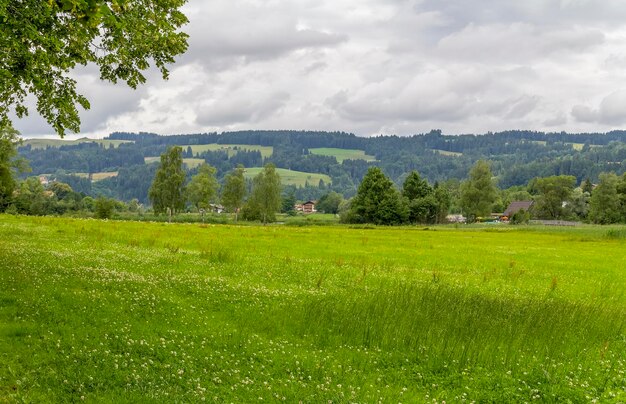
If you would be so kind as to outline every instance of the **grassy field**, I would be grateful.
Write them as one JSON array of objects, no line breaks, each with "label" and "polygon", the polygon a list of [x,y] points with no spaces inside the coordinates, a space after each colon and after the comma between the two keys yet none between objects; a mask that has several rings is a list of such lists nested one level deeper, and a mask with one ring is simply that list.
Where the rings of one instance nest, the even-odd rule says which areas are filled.
[{"label": "grassy field", "polygon": [[[316,173],[301,172],[282,168],[276,168],[276,172],[280,175],[282,185],[289,185],[304,186],[307,182],[312,186],[318,186],[320,179],[326,184],[332,183],[332,179],[327,175]],[[244,175],[247,178],[252,178],[259,174],[264,169],[261,167],[254,167],[250,168],[246,168]]]},{"label": "grassy field", "polygon": [[531,402],[624,402],[626,398],[626,256],[626,227],[565,229],[513,228],[406,228],[189,225],[0,216],[0,401],[9,402],[257,402]]},{"label": "grassy field", "polygon": [[[93,173],[92,177],[92,181],[95,182],[103,180],[108,178],[117,177],[118,175],[118,171],[113,171],[111,172],[103,172]],[[86,173],[77,173],[73,175],[75,175],[84,178],[88,178],[90,174]]]},{"label": "grassy field", "polygon": [[260,151],[263,158],[271,157],[273,153],[273,147],[271,146],[250,145],[238,144],[207,144],[203,145],[181,145],[182,149],[186,151],[187,147],[191,147],[193,155],[207,151],[218,151],[220,150],[228,152],[229,158],[236,154],[239,150],[254,151]]},{"label": "grassy field", "polygon": [[112,145],[116,147],[123,143],[129,143],[133,141],[121,140],[113,140],[93,139],[83,138],[75,140],[67,140],[51,138],[52,139],[28,139],[24,141],[23,146],[30,145],[32,149],[44,149],[48,147],[53,147],[68,146],[77,145],[83,143],[89,143],[91,142],[101,144],[108,148]]},{"label": "grassy field", "polygon": [[448,151],[444,150],[436,149],[431,149],[435,152],[441,155],[452,157],[458,157],[463,156],[463,153],[457,152]]},{"label": "grassy field", "polygon": [[[205,161],[204,159],[194,158],[184,158],[183,160],[183,164],[184,164],[189,168],[194,168],[206,162]],[[156,163],[160,162],[160,157],[144,157],[144,162],[147,164]]]},{"label": "grassy field", "polygon": [[368,155],[362,150],[350,149],[328,148],[313,148],[309,150],[311,154],[321,155],[335,157],[338,163],[342,163],[343,161],[348,159],[355,160],[376,161],[375,156]]}]

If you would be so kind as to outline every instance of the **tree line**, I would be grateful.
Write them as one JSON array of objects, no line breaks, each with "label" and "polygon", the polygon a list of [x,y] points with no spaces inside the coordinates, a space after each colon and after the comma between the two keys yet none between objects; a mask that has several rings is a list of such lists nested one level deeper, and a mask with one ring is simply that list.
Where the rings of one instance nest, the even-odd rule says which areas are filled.
[{"label": "tree line", "polygon": [[626,174],[600,173],[596,185],[588,178],[582,181],[571,175],[554,175],[533,178],[525,184],[500,189],[492,168],[497,163],[480,160],[470,169],[464,180],[452,179],[431,183],[415,169],[403,177],[403,184],[399,188],[383,168],[362,163],[367,170],[351,198],[345,199],[344,195],[320,183],[314,188],[325,191],[320,197],[300,198],[296,195],[297,188],[282,186],[274,164],[266,163],[262,172],[252,180],[245,179],[243,165],[236,166],[219,179],[217,168],[204,163],[190,173],[183,168],[183,157],[190,152],[177,146],[171,146],[161,155],[159,164],[139,166],[135,175],[152,178],[148,187],[143,180],[129,183],[145,199],[131,198],[127,204],[117,200],[114,196],[103,192],[96,198],[89,196],[85,190],[98,186],[87,179],[68,175],[59,175],[56,181],[45,187],[36,176],[17,181],[17,173],[25,169],[25,161],[16,152],[20,142],[16,131],[4,130],[0,138],[0,210],[26,214],[62,214],[85,211],[100,217],[110,216],[114,211],[138,212],[149,203],[154,213],[175,215],[183,211],[208,212],[220,202],[226,211],[246,220],[275,221],[277,212],[292,213],[297,200],[318,199],[318,211],[338,214],[345,223],[371,223],[385,225],[394,225],[412,223],[444,223],[449,212],[461,214],[471,222],[490,217],[493,212],[502,212],[511,201],[534,201],[533,210],[513,219],[522,223],[530,218],[564,220],[578,220],[602,224],[626,222]]}]

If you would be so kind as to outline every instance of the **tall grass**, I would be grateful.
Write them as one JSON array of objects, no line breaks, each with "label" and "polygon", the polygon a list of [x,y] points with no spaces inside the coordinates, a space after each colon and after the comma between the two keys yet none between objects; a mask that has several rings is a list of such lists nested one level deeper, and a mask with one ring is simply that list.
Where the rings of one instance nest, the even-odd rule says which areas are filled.
[{"label": "tall grass", "polygon": [[435,402],[626,401],[626,276],[625,240],[606,236],[607,228],[586,227],[566,230],[509,229],[505,231],[444,227],[422,229],[262,226],[229,226],[125,222],[0,216],[0,402],[64,402],[68,401],[141,402],[204,401],[233,402],[273,401],[300,402]]}]

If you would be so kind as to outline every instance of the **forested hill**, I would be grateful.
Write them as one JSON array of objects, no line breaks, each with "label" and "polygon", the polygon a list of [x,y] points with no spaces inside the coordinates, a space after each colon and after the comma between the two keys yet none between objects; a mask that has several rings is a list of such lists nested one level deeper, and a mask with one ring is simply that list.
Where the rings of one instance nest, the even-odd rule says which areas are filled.
[{"label": "forested hill", "polygon": [[343,193],[347,197],[353,194],[369,166],[377,165],[398,184],[402,183],[407,173],[415,169],[431,182],[463,179],[474,162],[480,159],[489,159],[501,189],[525,184],[533,178],[554,175],[573,175],[580,181],[586,178],[596,181],[600,172],[623,173],[626,166],[626,131],[575,134],[514,131],[476,135],[447,136],[438,131],[406,137],[392,136],[360,137],[343,132],[281,131],[241,131],[235,132],[164,136],[147,133],[116,133],[96,142],[86,139],[70,142],[28,140],[19,151],[30,163],[33,175],[44,174],[69,184],[77,191],[92,195],[101,194],[127,200],[136,198],[145,203],[159,155],[172,145],[182,146],[188,169],[192,172],[199,163],[206,162],[216,167],[220,179],[239,163],[248,168],[259,167],[271,161],[278,167],[295,171],[292,182],[287,182],[300,199],[316,198],[330,189]]}]

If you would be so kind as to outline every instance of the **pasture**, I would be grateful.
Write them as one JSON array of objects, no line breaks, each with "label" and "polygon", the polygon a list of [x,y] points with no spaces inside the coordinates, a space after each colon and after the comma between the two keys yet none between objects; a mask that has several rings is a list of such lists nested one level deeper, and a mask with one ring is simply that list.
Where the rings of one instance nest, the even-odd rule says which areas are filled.
[{"label": "pasture", "polygon": [[329,148],[311,148],[309,150],[311,154],[329,156],[336,158],[337,162],[341,164],[345,160],[355,160],[376,161],[376,156],[367,155],[363,150],[351,149]]},{"label": "pasture", "polygon": [[254,402],[262,401],[309,402],[591,402],[626,402],[626,256],[626,227],[539,228],[407,227],[402,228],[247,226],[119,222],[1,215],[0,222],[0,402],[162,402],[183,401]]},{"label": "pasture", "polygon": [[271,146],[250,145],[240,144],[204,144],[202,145],[181,145],[181,146],[185,152],[189,146],[190,147],[194,156],[207,151],[223,151],[227,152],[229,157],[234,156],[239,151],[259,151],[263,158],[271,157],[273,153],[273,147]]},{"label": "pasture", "polygon": [[[187,168],[192,169],[197,167],[205,163],[205,160],[200,158],[183,158],[183,164],[187,166]],[[144,160],[145,164],[160,163],[160,157],[156,156],[158,157],[144,157]]]},{"label": "pasture", "polygon": [[[303,172],[280,168],[275,169],[279,176],[283,185],[295,185],[301,187],[305,186],[307,183],[311,186],[318,186],[320,180],[323,180],[325,184],[329,184],[333,182],[330,176],[324,174]],[[253,167],[245,169],[244,176],[249,179],[253,178],[263,171],[264,167]]]},{"label": "pasture", "polygon": [[122,140],[96,139],[83,138],[74,140],[67,140],[55,138],[34,138],[24,140],[23,146],[31,145],[31,149],[43,149],[50,147],[72,146],[84,143],[96,143],[102,145],[107,148],[112,146],[118,148],[120,144],[127,143],[133,143],[132,141]]},{"label": "pasture", "polygon": [[463,156],[463,153],[450,151],[443,150],[437,149],[431,149],[436,153],[444,156],[451,157],[459,157]]}]

